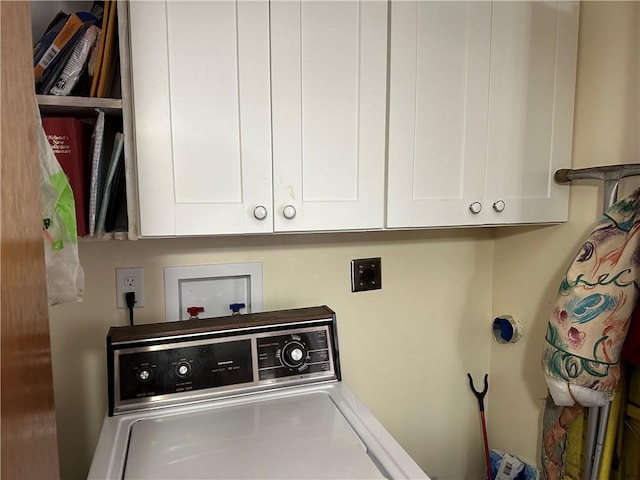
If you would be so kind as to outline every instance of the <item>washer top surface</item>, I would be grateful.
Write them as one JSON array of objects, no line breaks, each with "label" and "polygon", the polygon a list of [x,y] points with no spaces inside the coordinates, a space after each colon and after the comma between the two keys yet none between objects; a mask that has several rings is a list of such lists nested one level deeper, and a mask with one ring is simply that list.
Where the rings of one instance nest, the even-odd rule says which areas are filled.
[{"label": "washer top surface", "polygon": [[366,447],[329,396],[323,393],[255,401],[249,403],[191,413],[141,420],[132,425],[124,479],[163,479],[188,478],[281,479],[290,478],[373,479],[385,477],[368,454]]},{"label": "washer top surface", "polygon": [[429,479],[343,381],[257,393],[141,412],[133,412],[117,416],[106,416],[88,477],[92,479],[155,478],[218,478],[225,479],[310,478],[337,479],[352,478]]}]

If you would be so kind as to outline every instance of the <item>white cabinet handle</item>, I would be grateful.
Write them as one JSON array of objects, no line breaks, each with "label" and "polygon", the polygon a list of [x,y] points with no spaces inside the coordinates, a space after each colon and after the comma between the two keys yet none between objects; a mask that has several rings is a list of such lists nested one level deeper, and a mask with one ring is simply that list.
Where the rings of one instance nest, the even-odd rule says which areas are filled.
[{"label": "white cabinet handle", "polygon": [[506,205],[504,201],[503,200],[499,200],[494,203],[493,204],[493,208],[497,213],[501,212],[505,209]]},{"label": "white cabinet handle", "polygon": [[283,210],[283,214],[286,219],[293,219],[296,215],[296,208],[292,205],[286,205]]},{"label": "white cabinet handle", "polygon": [[253,213],[254,217],[258,220],[262,221],[266,218],[268,213],[266,208],[263,205],[259,205],[254,208]]},{"label": "white cabinet handle", "polygon": [[481,212],[482,208],[482,204],[479,202],[473,202],[469,207],[470,211],[474,214],[477,214]]}]

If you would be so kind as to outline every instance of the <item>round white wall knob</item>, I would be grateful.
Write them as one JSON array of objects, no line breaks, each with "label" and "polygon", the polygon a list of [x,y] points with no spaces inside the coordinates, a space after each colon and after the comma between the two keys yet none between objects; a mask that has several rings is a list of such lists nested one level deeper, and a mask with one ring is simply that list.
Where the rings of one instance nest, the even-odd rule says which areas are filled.
[{"label": "round white wall knob", "polygon": [[474,214],[477,214],[481,212],[482,208],[482,204],[479,202],[473,202],[469,207],[470,211]]},{"label": "round white wall knob", "polygon": [[296,210],[294,206],[292,205],[288,205],[284,207],[283,212],[284,217],[288,219],[293,219],[296,215]]},{"label": "round white wall knob", "polygon": [[264,206],[260,205],[255,207],[253,213],[254,217],[258,220],[264,220],[267,216],[268,213],[266,208]]}]

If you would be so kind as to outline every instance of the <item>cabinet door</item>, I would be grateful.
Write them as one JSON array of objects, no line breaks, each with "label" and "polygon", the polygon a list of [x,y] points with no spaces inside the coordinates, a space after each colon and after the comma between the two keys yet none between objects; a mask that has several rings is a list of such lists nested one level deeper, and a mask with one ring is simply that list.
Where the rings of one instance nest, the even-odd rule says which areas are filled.
[{"label": "cabinet door", "polygon": [[[130,2],[131,46],[141,226],[141,236],[199,235],[204,234],[260,232],[272,231],[269,47],[269,6],[266,1],[238,2],[223,1]],[[254,208],[263,206],[266,219],[258,220],[254,215]]]},{"label": "cabinet door", "polygon": [[384,208],[385,118],[386,105],[387,2],[372,1],[279,1],[271,3],[271,41],[274,198],[274,227],[276,231],[297,231],[383,228]]},{"label": "cabinet door", "polygon": [[469,207],[474,202],[483,203],[485,168],[491,14],[491,4],[487,2],[420,2],[399,1],[391,3],[391,26],[387,227],[445,226],[483,223],[483,211],[474,214]]},{"label": "cabinet door", "polygon": [[568,187],[554,184],[553,173],[560,168],[570,168],[571,155],[573,113],[577,51],[577,35],[579,6],[577,2],[523,2],[510,2],[497,2],[493,4],[492,25],[488,145],[487,202],[490,206],[502,200],[505,209],[487,208],[487,223],[517,223],[565,221],[568,213]]}]

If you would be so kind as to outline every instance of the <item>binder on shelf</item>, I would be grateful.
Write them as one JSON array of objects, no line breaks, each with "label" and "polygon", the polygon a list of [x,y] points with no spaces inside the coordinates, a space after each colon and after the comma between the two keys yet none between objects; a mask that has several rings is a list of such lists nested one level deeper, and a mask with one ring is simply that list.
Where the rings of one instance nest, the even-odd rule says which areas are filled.
[{"label": "binder on shelf", "polygon": [[124,160],[118,164],[111,192],[111,200],[108,205],[105,222],[105,232],[128,232],[128,226],[127,202],[126,193],[126,181]]},{"label": "binder on shelf", "polygon": [[99,212],[96,223],[96,235],[101,235],[106,232],[105,225],[108,210],[114,208],[112,205],[116,199],[115,184],[119,182],[118,173],[123,171],[123,149],[124,137],[123,133],[119,132],[115,135],[111,156],[105,180]]},{"label": "binder on shelf", "polygon": [[88,223],[89,234],[94,237],[95,231],[97,211],[99,204],[98,192],[101,187],[101,176],[104,138],[105,124],[105,114],[101,110],[97,109],[98,115],[91,139],[91,171],[89,187],[89,200]]},{"label": "binder on shelf", "polygon": [[87,188],[85,162],[86,152],[86,139],[87,129],[85,123],[73,117],[42,117],[42,123],[46,136],[59,163],[68,178],[70,186],[74,196],[78,237],[88,235],[87,222]]}]

